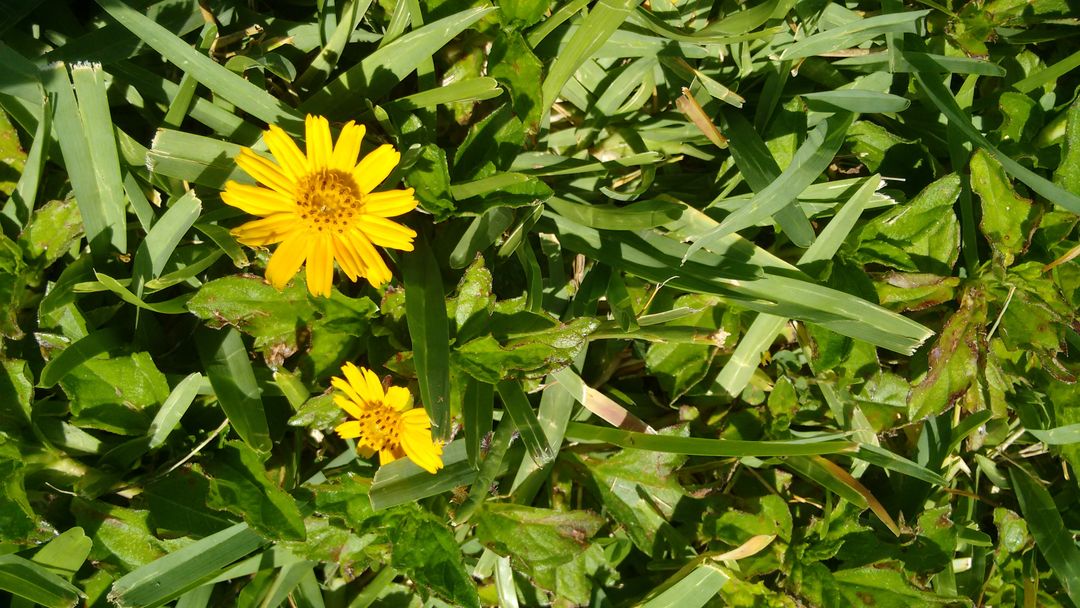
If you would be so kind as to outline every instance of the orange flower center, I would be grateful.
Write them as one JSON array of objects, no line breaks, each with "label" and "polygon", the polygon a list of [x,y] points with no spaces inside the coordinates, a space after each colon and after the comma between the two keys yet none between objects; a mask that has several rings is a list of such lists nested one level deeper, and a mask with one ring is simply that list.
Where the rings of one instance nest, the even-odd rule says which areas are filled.
[{"label": "orange flower center", "polygon": [[297,187],[298,197],[297,204],[301,219],[307,221],[310,227],[320,231],[334,231],[343,234],[362,207],[362,196],[352,175],[347,172],[336,169],[319,169],[302,176]]},{"label": "orange flower center", "polygon": [[394,409],[380,402],[367,403],[359,420],[361,427],[361,435],[367,444],[377,451],[396,449],[400,444],[400,437],[402,426],[402,419],[400,413]]}]

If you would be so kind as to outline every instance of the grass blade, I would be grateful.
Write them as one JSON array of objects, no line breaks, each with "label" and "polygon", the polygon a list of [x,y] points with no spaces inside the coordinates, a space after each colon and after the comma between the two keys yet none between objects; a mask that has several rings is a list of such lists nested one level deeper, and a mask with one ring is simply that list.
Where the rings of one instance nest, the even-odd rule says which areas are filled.
[{"label": "grass blade", "polygon": [[120,0],[96,0],[112,17],[163,56],[216,94],[241,109],[265,122],[279,125],[291,132],[301,132],[302,117],[294,110],[285,105],[265,91],[202,54],[167,29]]},{"label": "grass blade", "polygon": [[463,422],[467,452],[469,462],[474,468],[479,467],[481,456],[481,444],[485,436],[491,431],[493,418],[494,386],[469,377],[463,401],[462,410]]},{"label": "grass blade", "polygon": [[374,477],[369,494],[369,498],[374,509],[380,510],[415,501],[449,491],[457,487],[471,485],[477,475],[477,470],[471,466],[468,460],[464,441],[458,440],[452,442],[445,447],[443,455],[444,468],[433,475],[407,459],[398,459],[379,468]]},{"label": "grass blade", "polygon": [[803,58],[857,46],[878,36],[887,33],[901,34],[908,33],[915,33],[919,24],[919,20],[929,14],[928,10],[888,14],[862,19],[812,35],[793,44],[785,49],[780,58],[781,61]]},{"label": "grass blade", "polygon": [[756,457],[814,455],[849,452],[856,449],[856,444],[833,437],[814,438],[809,440],[766,441],[727,440],[645,434],[572,422],[567,427],[566,440],[591,443],[600,442],[613,444],[621,447],[689,455],[724,457]]},{"label": "grass blade", "polygon": [[1018,498],[1022,513],[1040,552],[1046,560],[1073,603],[1080,606],[1080,550],[1073,539],[1072,533],[1066,528],[1060,512],[1049,492],[1026,472],[1018,468],[1010,468],[1011,484]]},{"label": "grass blade", "polygon": [[204,378],[200,373],[195,372],[187,376],[176,385],[155,416],[149,428],[149,449],[155,449],[163,445],[168,436],[176,427],[182,417],[193,401]]},{"label": "grass blade", "polygon": [[505,409],[519,432],[528,452],[538,466],[542,466],[554,459],[555,454],[549,444],[535,412],[519,382],[507,380],[499,383],[496,387]]},{"label": "grass blade", "polygon": [[236,329],[230,327],[219,330],[206,330],[196,334],[196,341],[205,372],[213,388],[218,401],[233,427],[241,438],[256,451],[263,453],[269,452],[272,447],[260,391],[242,337]]},{"label": "grass blade", "polygon": [[415,241],[413,252],[402,254],[401,267],[406,295],[405,303],[409,334],[412,341],[414,357],[423,405],[431,417],[433,434],[436,439],[446,441],[450,436],[450,366],[449,329],[443,285],[438,263],[422,234]]},{"label": "grass blade", "polygon": [[254,532],[242,522],[193,543],[132,571],[115,582],[109,594],[109,600],[120,608],[153,608],[160,606],[213,579],[222,569],[266,544],[265,540]]},{"label": "grass blade", "polygon": [[716,566],[708,562],[702,562],[687,573],[680,571],[660,587],[660,593],[640,606],[643,608],[699,608],[707,603],[725,586],[730,578]]},{"label": "grass blade", "polygon": [[13,554],[0,556],[0,588],[20,597],[50,608],[69,608],[75,606],[82,592],[69,582],[50,571],[46,567]]},{"label": "grass blade", "polygon": [[372,53],[311,96],[301,107],[302,111],[335,117],[345,113],[359,104],[360,98],[379,99],[453,38],[495,9],[494,7],[478,7],[460,12],[407,33]]},{"label": "grass blade", "polygon": [[739,395],[749,382],[755,371],[761,365],[761,354],[767,350],[789,320],[785,318],[763,313],[757,315],[746,332],[742,337],[731,357],[718,374],[714,383],[732,397]]}]

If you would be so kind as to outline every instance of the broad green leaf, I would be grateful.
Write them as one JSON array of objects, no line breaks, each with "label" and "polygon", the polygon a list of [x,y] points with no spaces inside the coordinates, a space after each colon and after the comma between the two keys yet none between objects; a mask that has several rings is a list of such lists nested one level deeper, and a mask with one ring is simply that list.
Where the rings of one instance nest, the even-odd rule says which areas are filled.
[{"label": "broad green leaf", "polygon": [[23,295],[24,274],[27,270],[20,248],[4,235],[0,234],[0,335],[11,338],[18,338],[22,335],[17,316],[19,305]]},{"label": "broad green leaf", "polygon": [[182,467],[144,486],[144,491],[141,496],[149,510],[149,524],[159,536],[184,536],[205,537],[210,536],[232,525],[234,521],[222,513],[207,506],[207,498],[210,488],[210,483],[205,477],[193,471],[188,467]]},{"label": "broad green leaf", "polygon": [[[674,515],[676,503],[686,494],[674,473],[687,458],[683,455],[643,450],[627,449],[599,462],[586,462],[600,492],[601,499],[611,516],[623,526],[639,550],[651,557],[657,545],[659,529]],[[671,429],[663,434],[686,437],[689,430],[684,426]]]},{"label": "broad green leaf", "polygon": [[104,561],[120,567],[124,570],[131,570],[148,564],[189,543],[188,539],[172,540],[160,540],[150,532],[147,511],[126,508],[100,501],[74,498],[71,509],[78,523],[94,542],[89,558],[93,561]]},{"label": "broad green leaf", "polygon": [[74,577],[89,555],[93,543],[91,539],[87,537],[83,529],[78,527],[73,527],[57,536],[44,545],[33,557],[33,561],[44,566],[57,575],[70,580]]},{"label": "broad green leaf", "polygon": [[404,180],[407,185],[414,188],[416,197],[423,209],[433,214],[437,222],[446,219],[456,208],[451,194],[449,170],[445,150],[432,144],[421,146],[416,162],[404,173]]},{"label": "broad green leaf", "polygon": [[904,271],[929,273],[948,276],[959,255],[960,225],[953,208],[961,189],[959,176],[951,174],[929,185],[912,200],[894,208],[866,223],[858,234],[858,260],[868,262],[879,262]]},{"label": "broad green leaf", "polygon": [[[515,116],[510,104],[504,104],[487,116],[473,125],[454,155],[452,174],[456,183],[493,176],[497,171],[507,170],[512,162],[517,151],[524,142],[524,130],[521,120]],[[463,193],[457,193],[454,198],[460,199],[469,197]]]},{"label": "broad green leaf", "polygon": [[982,204],[981,229],[990,244],[996,261],[1004,267],[1011,266],[1015,258],[1026,250],[1041,216],[1041,209],[1030,200],[1016,193],[1000,164],[983,150],[977,150],[971,161],[971,187],[979,196]]},{"label": "broad green leaf", "polygon": [[[524,124],[526,131],[533,133],[538,129],[543,111],[541,84],[543,80],[543,65],[533,52],[519,32],[505,32],[495,39],[487,59],[488,74],[508,89],[514,112]],[[530,4],[546,7],[548,0],[510,0],[509,4],[524,8],[519,5]],[[509,17],[504,6],[503,11],[504,20]]]},{"label": "broad green leaf", "polygon": [[910,608],[916,606],[930,608],[934,606],[960,606],[967,605],[967,600],[943,595],[915,587],[898,568],[890,568],[888,563],[880,563],[858,568],[838,571],[833,575],[844,598],[854,606],[872,606],[884,608]]},{"label": "broad green leaf", "polygon": [[946,277],[930,274],[889,272],[883,275],[880,280],[874,282],[881,306],[900,311],[920,310],[938,305],[955,299],[957,289],[961,282],[958,277]]},{"label": "broad green leaf", "polygon": [[976,381],[980,361],[986,348],[984,335],[987,312],[987,306],[984,295],[977,289],[971,288],[965,292],[959,310],[949,318],[929,355],[928,370],[925,378],[913,388],[909,398],[909,419],[915,421],[930,415],[937,415],[966,395]]},{"label": "broad green leaf", "polygon": [[83,223],[75,200],[52,200],[36,210],[26,227],[19,237],[19,243],[25,252],[27,261],[36,266],[44,268],[49,266],[66,255],[73,246],[80,241],[83,234]]},{"label": "broad green leaf", "polygon": [[0,484],[0,540],[21,542],[31,536],[38,524],[38,516],[30,505],[24,484],[25,464],[16,444],[4,434],[0,433],[0,479],[4,480]]},{"label": "broad green leaf", "polygon": [[392,567],[403,572],[426,592],[433,592],[453,605],[468,608],[480,608],[480,603],[475,584],[465,570],[460,550],[452,532],[440,518],[411,504],[408,508],[397,508],[380,517],[378,525],[394,547],[391,562]]},{"label": "broad green leaf", "polygon": [[225,510],[242,517],[254,530],[271,539],[288,540],[303,540],[305,533],[302,517],[294,499],[270,480],[267,475],[262,460],[258,454],[244,443],[234,441],[215,451],[213,459],[202,462],[202,468],[210,479],[207,506],[220,510]]},{"label": "broad green leaf", "polygon": [[150,412],[153,407],[161,405],[169,396],[169,388],[164,375],[159,371],[150,355],[144,351],[124,357],[90,359],[73,369],[60,380],[59,384],[69,396],[73,425],[101,429],[125,435],[142,435],[148,430],[151,419]]},{"label": "broad green leaf", "polygon": [[598,326],[598,321],[591,318],[578,318],[566,324],[553,324],[542,331],[524,333],[503,342],[490,335],[474,339],[458,347],[453,354],[453,360],[474,378],[495,385],[504,378],[536,378],[569,364],[580,349],[586,344],[588,337]]},{"label": "broad green leaf", "polygon": [[574,580],[572,576],[560,576],[560,572],[581,567],[573,562],[587,550],[589,539],[597,533],[605,521],[597,515],[583,511],[558,511],[511,504],[488,502],[473,520],[477,522],[477,536],[482,543],[497,554],[510,557],[512,565],[529,572],[538,585],[563,596],[569,596],[572,591],[563,587]]}]

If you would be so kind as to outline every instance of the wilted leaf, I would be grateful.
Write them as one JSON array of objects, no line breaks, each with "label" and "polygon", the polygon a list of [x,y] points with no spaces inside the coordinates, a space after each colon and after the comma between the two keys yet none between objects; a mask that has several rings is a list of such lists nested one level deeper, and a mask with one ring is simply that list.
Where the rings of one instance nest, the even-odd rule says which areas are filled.
[{"label": "wilted leaf", "polygon": [[985,329],[987,309],[984,293],[975,288],[969,288],[964,295],[959,310],[947,321],[929,355],[927,375],[923,381],[912,389],[909,399],[909,419],[918,420],[926,416],[939,414],[962,397],[977,382],[979,370],[986,351]]},{"label": "wilted leaf", "polygon": [[979,148],[973,156],[970,164],[972,189],[979,195],[982,205],[981,230],[989,242],[996,261],[1005,267],[1011,266],[1016,256],[1024,253],[1039,222],[1041,209],[1031,200],[1018,195],[1013,188],[1004,170],[999,163],[983,150]]}]

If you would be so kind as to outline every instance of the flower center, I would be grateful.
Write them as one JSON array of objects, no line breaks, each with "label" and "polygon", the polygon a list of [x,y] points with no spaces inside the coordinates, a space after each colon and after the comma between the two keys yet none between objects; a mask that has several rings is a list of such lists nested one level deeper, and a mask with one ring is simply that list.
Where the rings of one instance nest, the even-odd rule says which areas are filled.
[{"label": "flower center", "polygon": [[367,403],[359,420],[363,437],[368,445],[377,450],[391,450],[397,448],[400,444],[400,437],[402,422],[400,413],[380,402]]},{"label": "flower center", "polygon": [[362,207],[362,196],[352,175],[337,169],[320,169],[304,175],[300,180],[297,188],[298,196],[297,205],[301,219],[306,221],[310,227],[320,231],[334,231],[343,234]]}]

